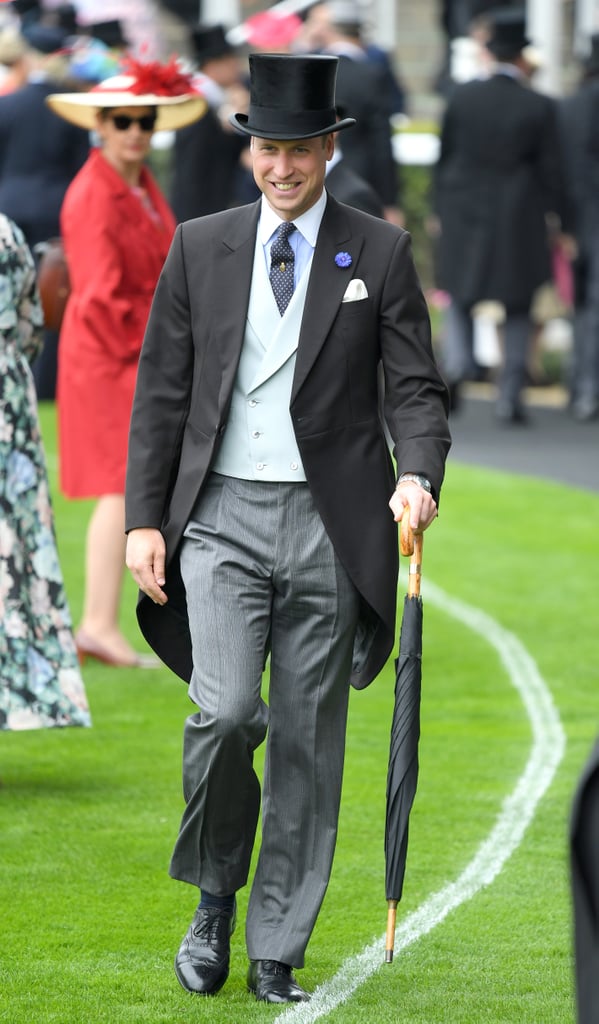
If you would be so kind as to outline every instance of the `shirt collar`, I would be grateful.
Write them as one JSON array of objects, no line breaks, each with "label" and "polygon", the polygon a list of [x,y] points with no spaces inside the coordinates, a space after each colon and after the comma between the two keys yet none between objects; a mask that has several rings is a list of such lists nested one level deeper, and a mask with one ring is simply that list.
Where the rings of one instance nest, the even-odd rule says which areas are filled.
[{"label": "shirt collar", "polygon": [[349,58],[349,59],[365,61],[367,57],[366,53],[363,47],[347,39],[345,40],[338,40],[328,45],[325,49],[325,53]]},{"label": "shirt collar", "polygon": [[[311,246],[315,247],[319,229],[328,197],[324,188],[322,194],[313,206],[303,214],[293,219],[296,228]],[[282,220],[270,206],[264,196],[262,196],[261,209],[259,225],[259,237],[262,245],[266,245],[279,226]]]},{"label": "shirt collar", "polygon": [[334,151],[331,159],[327,161],[325,175],[328,175],[333,168],[339,163],[343,155],[339,146],[336,141]]},{"label": "shirt collar", "polygon": [[492,73],[496,75],[503,75],[518,80],[524,80],[526,76],[524,74],[522,70],[512,63],[496,62],[492,68]]}]

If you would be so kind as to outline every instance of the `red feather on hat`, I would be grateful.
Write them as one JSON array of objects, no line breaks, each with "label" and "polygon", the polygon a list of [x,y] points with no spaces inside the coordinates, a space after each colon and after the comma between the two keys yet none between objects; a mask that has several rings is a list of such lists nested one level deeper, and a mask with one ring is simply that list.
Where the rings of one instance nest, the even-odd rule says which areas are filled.
[{"label": "red feather on hat", "polygon": [[183,73],[177,63],[177,59],[173,56],[165,65],[157,61],[142,63],[129,56],[123,68],[123,73],[132,76],[135,80],[129,88],[132,93],[138,95],[150,94],[158,96],[169,97],[198,92],[192,82],[191,75]]}]

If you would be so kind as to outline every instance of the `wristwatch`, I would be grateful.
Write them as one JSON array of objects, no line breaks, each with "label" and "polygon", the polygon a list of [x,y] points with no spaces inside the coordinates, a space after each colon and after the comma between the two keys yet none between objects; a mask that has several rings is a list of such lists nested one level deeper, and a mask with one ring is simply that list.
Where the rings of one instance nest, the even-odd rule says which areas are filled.
[{"label": "wristwatch", "polygon": [[432,491],[432,486],[430,481],[422,475],[410,473],[405,473],[400,475],[398,481],[398,485],[404,482],[414,482],[420,486],[430,494]]}]

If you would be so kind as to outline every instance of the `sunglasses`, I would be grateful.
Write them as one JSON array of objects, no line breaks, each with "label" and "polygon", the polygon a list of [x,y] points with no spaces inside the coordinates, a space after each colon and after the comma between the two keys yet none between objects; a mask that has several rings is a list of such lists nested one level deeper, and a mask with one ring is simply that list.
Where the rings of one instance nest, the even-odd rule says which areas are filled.
[{"label": "sunglasses", "polygon": [[109,116],[118,131],[126,131],[135,123],[139,125],[140,129],[144,132],[152,132],[155,126],[156,118],[155,114],[142,115],[139,117],[134,117],[122,114],[114,114]]}]

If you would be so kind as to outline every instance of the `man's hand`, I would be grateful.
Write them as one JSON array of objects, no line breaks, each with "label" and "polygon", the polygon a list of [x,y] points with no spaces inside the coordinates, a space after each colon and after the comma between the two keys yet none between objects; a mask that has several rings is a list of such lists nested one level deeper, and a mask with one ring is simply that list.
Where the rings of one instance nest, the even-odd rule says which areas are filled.
[{"label": "man's hand", "polygon": [[416,532],[423,532],[437,516],[437,505],[431,494],[418,484],[413,481],[405,481],[398,484],[395,491],[390,500],[389,505],[393,513],[396,522],[401,522],[405,506],[410,506],[410,527]]},{"label": "man's hand", "polygon": [[139,588],[157,604],[164,605],[168,599],[163,589],[165,582],[165,570],[166,548],[163,536],[158,529],[150,528],[137,528],[128,533],[126,549],[126,564]]}]

